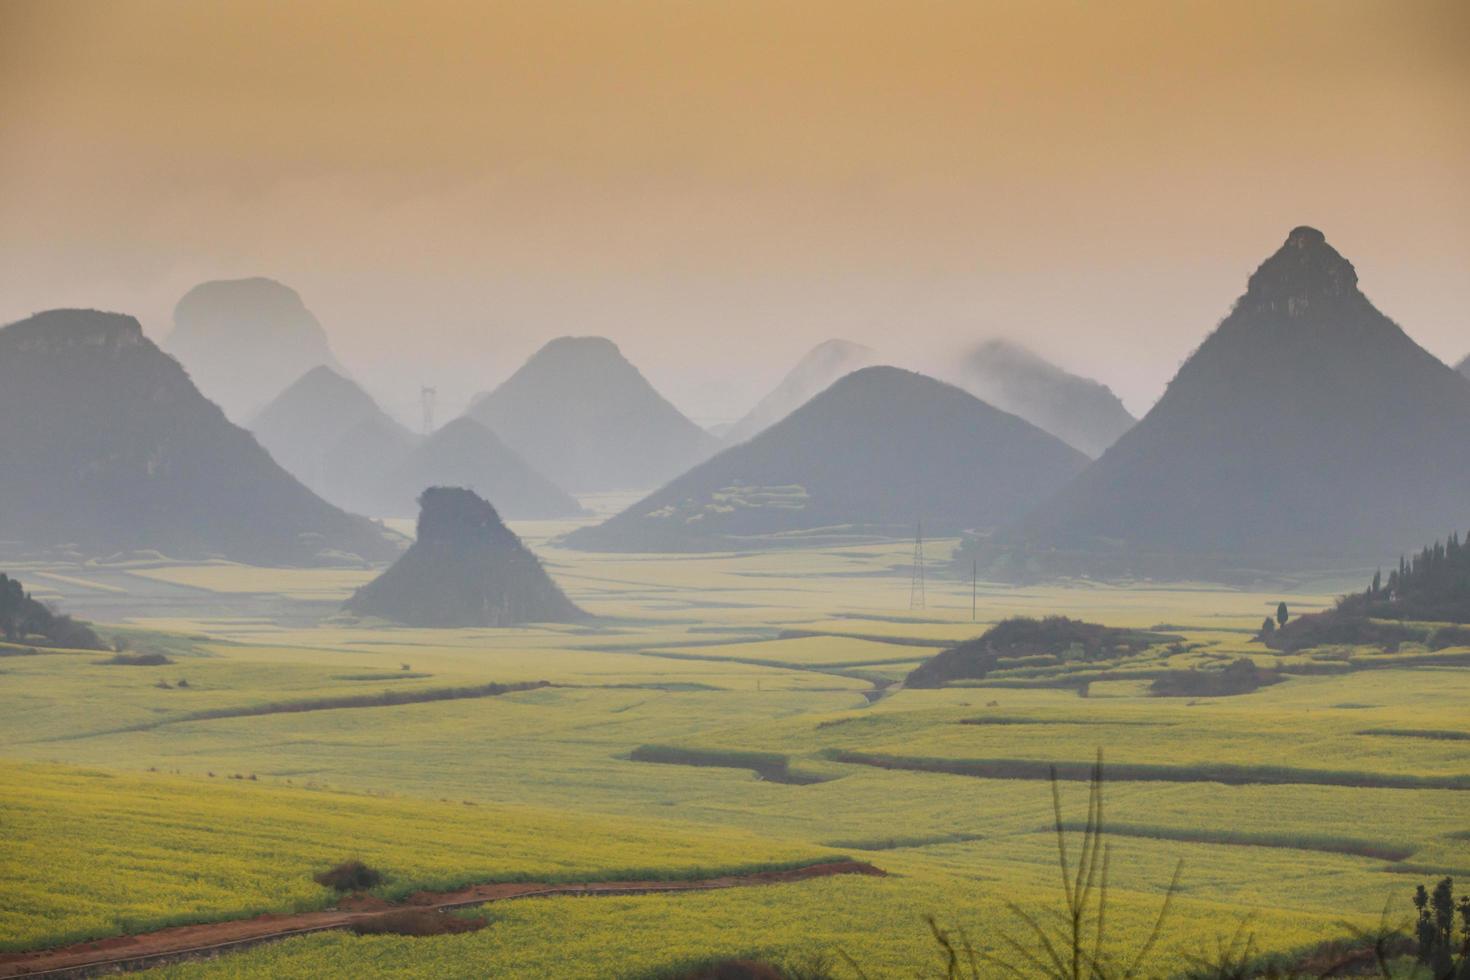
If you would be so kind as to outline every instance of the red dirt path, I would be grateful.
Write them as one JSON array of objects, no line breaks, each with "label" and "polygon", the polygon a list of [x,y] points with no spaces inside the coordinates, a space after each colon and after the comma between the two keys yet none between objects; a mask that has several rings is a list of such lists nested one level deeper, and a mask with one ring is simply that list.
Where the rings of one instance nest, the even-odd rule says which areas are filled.
[{"label": "red dirt path", "polygon": [[812,865],[796,869],[682,881],[642,881],[574,883],[570,884],[510,883],[479,885],[451,892],[418,892],[396,905],[370,896],[354,896],[343,900],[337,908],[313,912],[260,915],[252,918],[174,927],[137,935],[113,937],[48,949],[0,954],[0,977],[77,977],[138,968],[228,951],[303,934],[343,928],[392,908],[413,907],[445,910],[507,900],[547,896],[599,896],[711,890],[799,881],[842,874],[885,875],[884,871],[864,862],[844,861]]}]

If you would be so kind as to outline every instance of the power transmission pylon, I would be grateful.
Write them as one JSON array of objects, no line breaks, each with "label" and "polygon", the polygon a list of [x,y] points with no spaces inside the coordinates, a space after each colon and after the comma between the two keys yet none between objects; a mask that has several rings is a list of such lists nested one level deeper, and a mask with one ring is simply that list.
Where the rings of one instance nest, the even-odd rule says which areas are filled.
[{"label": "power transmission pylon", "polygon": [[911,582],[910,609],[926,609],[925,574],[925,563],[922,530],[922,521],[916,524],[916,531]]},{"label": "power transmission pylon", "polygon": [[421,386],[422,430],[422,434],[426,436],[432,434],[434,427],[434,414],[437,397],[437,388],[429,386]]}]

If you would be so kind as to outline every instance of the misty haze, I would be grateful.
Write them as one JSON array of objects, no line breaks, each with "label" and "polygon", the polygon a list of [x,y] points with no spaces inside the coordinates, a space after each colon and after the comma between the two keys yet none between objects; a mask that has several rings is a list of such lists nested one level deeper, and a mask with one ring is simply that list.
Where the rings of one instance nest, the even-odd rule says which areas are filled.
[{"label": "misty haze", "polygon": [[1306,980],[1470,980],[1470,31],[1470,7],[1458,0],[1241,3],[676,2],[0,1],[0,977],[633,979],[638,980]]}]

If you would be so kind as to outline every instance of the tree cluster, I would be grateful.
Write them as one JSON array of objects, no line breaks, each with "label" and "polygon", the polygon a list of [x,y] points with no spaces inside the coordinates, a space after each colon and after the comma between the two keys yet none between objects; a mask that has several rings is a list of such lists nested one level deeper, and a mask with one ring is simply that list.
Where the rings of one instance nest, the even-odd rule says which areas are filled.
[{"label": "tree cluster", "polygon": [[1401,558],[1397,569],[1391,570],[1385,583],[1381,573],[1376,573],[1367,591],[1345,597],[1339,604],[1339,610],[1345,613],[1381,618],[1411,619],[1444,622],[1470,622],[1470,540],[1463,541],[1458,534],[1451,534],[1447,540],[1428,546],[1411,558]]},{"label": "tree cluster", "polygon": [[93,630],[65,615],[58,614],[26,593],[20,581],[0,572],[0,632],[8,643],[24,642],[34,637],[40,637],[49,645],[79,649],[102,649],[103,645]]},{"label": "tree cluster", "polygon": [[1453,891],[1453,880],[1448,877],[1441,879],[1431,893],[1422,885],[1418,886],[1414,899],[1418,914],[1415,930],[1418,960],[1429,968],[1435,980],[1470,980],[1470,897],[1461,897],[1457,903]]}]

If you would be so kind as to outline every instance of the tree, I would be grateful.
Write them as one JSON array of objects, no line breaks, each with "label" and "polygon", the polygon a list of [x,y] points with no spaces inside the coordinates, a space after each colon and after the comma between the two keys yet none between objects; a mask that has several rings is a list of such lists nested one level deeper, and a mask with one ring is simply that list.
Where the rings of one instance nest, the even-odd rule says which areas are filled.
[{"label": "tree", "polygon": [[87,649],[103,649],[102,643],[90,628],[73,620],[68,616],[56,614],[44,604],[27,594],[19,581],[0,572],[0,633],[7,642],[19,642],[32,635],[43,636],[51,645]]},{"label": "tree", "polygon": [[[1415,925],[1418,961],[1428,966],[1435,980],[1445,980],[1470,975],[1470,900],[1462,899],[1457,907],[1454,897],[1452,878],[1446,877],[1439,881],[1431,894],[1423,885],[1417,886],[1414,903],[1418,910],[1418,919]],[[1455,934],[1455,921],[1457,912],[1462,921],[1461,936],[1457,941]]]},{"label": "tree", "polygon": [[1276,619],[1279,626],[1285,626],[1289,619],[1289,611],[1286,603],[1283,601],[1278,604],[1276,615]]},{"label": "tree", "polygon": [[1268,615],[1263,621],[1260,633],[1262,637],[1267,637],[1273,634],[1276,629],[1276,622]]}]

